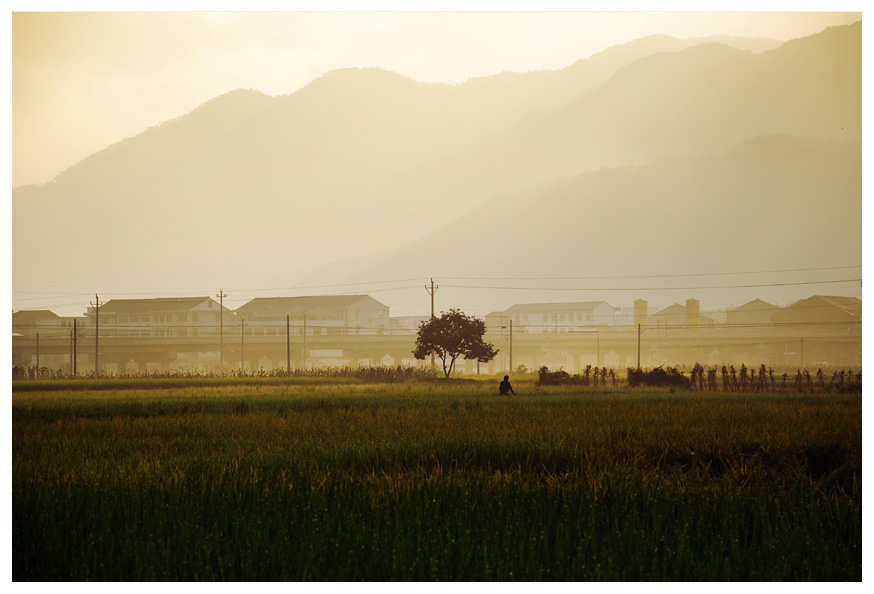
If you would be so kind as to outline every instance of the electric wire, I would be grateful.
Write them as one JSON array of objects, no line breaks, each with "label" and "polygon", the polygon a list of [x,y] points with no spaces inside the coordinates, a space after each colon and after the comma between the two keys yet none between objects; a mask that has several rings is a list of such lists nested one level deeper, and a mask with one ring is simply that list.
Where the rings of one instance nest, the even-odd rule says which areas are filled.
[{"label": "electric wire", "polygon": [[740,288],[755,288],[827,284],[836,284],[854,282],[862,282],[862,278],[852,278],[821,281],[809,281],[778,283],[767,283],[732,285],[690,286],[668,287],[587,287],[583,288],[575,287],[537,287],[462,285],[443,285],[448,288],[482,289],[491,290],[517,290],[556,291],[571,291],[586,292],[597,291],[602,292],[625,291],[637,291],[690,290],[727,289]]},{"label": "electric wire", "polygon": [[440,277],[449,280],[589,280],[622,279],[663,278],[716,276],[728,276],[752,274],[766,274],[831,270],[839,270],[853,268],[861,268],[862,264],[856,265],[824,267],[769,270],[732,272],[698,273],[649,275],[620,275],[577,277]]}]

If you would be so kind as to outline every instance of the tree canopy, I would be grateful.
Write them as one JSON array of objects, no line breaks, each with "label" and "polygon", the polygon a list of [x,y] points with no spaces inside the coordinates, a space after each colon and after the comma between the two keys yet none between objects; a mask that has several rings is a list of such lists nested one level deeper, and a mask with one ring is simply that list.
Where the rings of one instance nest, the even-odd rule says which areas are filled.
[{"label": "tree canopy", "polygon": [[481,362],[487,362],[493,359],[498,352],[492,345],[483,339],[486,329],[484,321],[466,315],[458,309],[450,309],[450,312],[441,312],[440,317],[433,317],[420,324],[413,354],[416,359],[424,360],[428,355],[434,354],[442,360],[444,375],[448,378],[452,371],[456,360],[460,357]]}]

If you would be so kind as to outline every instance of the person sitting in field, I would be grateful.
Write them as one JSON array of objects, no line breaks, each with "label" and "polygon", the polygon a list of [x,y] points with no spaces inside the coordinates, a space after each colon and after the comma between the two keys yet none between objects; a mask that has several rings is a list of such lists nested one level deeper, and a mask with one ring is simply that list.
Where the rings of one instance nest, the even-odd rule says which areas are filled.
[{"label": "person sitting in field", "polygon": [[509,396],[510,393],[515,394],[511,385],[509,381],[509,376],[505,375],[503,381],[500,383],[499,388],[500,395],[505,396]]}]

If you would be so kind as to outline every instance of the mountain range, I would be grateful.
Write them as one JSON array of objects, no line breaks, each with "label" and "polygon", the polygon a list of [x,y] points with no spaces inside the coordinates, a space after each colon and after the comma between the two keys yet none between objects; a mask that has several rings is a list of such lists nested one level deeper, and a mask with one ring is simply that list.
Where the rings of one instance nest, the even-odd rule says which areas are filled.
[{"label": "mountain range", "polygon": [[13,188],[13,285],[177,287],[182,286],[290,286],[303,279],[313,283],[377,280],[405,276],[531,276],[682,269],[738,270],[861,262],[861,151],[862,121],[861,22],[788,42],[726,38],[682,40],[657,35],[612,48],[560,70],[499,74],[454,85],[423,83],[378,68],[331,71],[293,94],[272,97],[253,90],[235,90],[90,156],[45,185]]}]

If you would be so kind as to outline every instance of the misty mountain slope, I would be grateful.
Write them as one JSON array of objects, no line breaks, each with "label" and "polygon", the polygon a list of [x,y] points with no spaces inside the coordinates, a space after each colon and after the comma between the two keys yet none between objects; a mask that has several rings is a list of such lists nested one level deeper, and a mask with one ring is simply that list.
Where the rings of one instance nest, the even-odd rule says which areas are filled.
[{"label": "misty mountain slope", "polygon": [[525,162],[535,176],[547,171],[558,177],[582,170],[581,164],[589,169],[620,164],[644,163],[661,156],[686,156],[721,150],[758,135],[784,134],[817,140],[847,140],[861,137],[861,23],[852,26],[831,28],[822,33],[788,43],[758,55],[716,44],[695,46],[676,53],[653,54],[621,69],[609,81],[538,121],[530,122],[505,140],[501,158]]},{"label": "misty mountain slope", "polygon": [[[442,159],[448,155],[465,154],[470,145],[481,142],[483,135],[500,129],[526,113],[558,106],[607,80],[616,70],[641,57],[657,52],[678,51],[701,40],[679,40],[665,36],[652,36],[610,48],[559,71],[507,73],[472,80],[456,86],[416,82],[397,74],[375,69],[348,69],[330,72],[289,96],[269,97],[256,91],[236,91],[217,97],[188,114],[155,127],[100,152],[60,174],[55,183],[80,184],[92,191],[127,180],[148,184],[154,175],[168,175],[158,168],[162,166],[183,177],[197,175],[199,165],[211,166],[220,174],[228,164],[256,184],[260,175],[276,174],[276,168],[323,174],[322,169],[336,170],[337,160],[364,171],[374,163],[384,166],[398,163],[391,173],[413,168],[420,175],[430,159]],[[409,167],[410,156],[418,157],[418,166]],[[734,43],[745,43],[744,39],[727,39]]]},{"label": "misty mountain slope", "polygon": [[[349,175],[355,175],[358,185],[388,185],[387,191],[379,193],[392,208],[406,208],[408,217],[436,201],[452,201],[450,208],[467,205],[472,199],[517,186],[504,165],[489,160],[490,138],[530,114],[552,109],[603,83],[618,69],[644,56],[659,52],[672,52],[696,45],[703,40],[679,40],[665,36],[652,36],[609,49],[558,71],[503,73],[454,85],[419,83],[401,75],[374,68],[331,71],[292,95],[279,97],[269,110],[265,110],[223,150],[240,166],[280,181],[284,173],[293,172],[308,191],[317,193],[319,201],[329,201],[349,194],[348,189],[326,187],[322,180],[336,177],[336,162],[343,163]],[[391,198],[391,186],[406,186],[416,188],[401,204]],[[306,184],[305,178],[317,178],[319,183]],[[750,40],[726,39],[740,45]],[[777,43],[764,41],[758,45],[771,46]],[[455,175],[445,175],[448,168]]]},{"label": "misty mountain slope", "polygon": [[152,127],[138,135],[121,141],[87,158],[75,166],[63,171],[51,182],[42,187],[51,188],[57,186],[93,191],[135,183],[147,183],[151,176],[172,174],[175,169],[181,176],[186,170],[181,168],[191,158],[209,151],[224,136],[233,133],[256,113],[268,108],[276,99],[257,91],[240,89],[222,95],[204,103],[185,115]]},{"label": "misty mountain slope", "polygon": [[[813,36],[792,53],[775,50],[758,55],[721,46],[693,46],[680,52],[651,54],[634,61],[635,52],[661,46],[658,39],[622,48],[620,59],[612,60],[609,50],[557,73],[528,73],[449,86],[420,83],[380,69],[351,69],[331,72],[290,96],[270,97],[251,91],[238,91],[216,98],[191,113],[102,150],[44,186],[13,189],[13,277],[15,284],[95,284],[110,277],[115,284],[159,287],[221,284],[230,275],[238,285],[288,286],[288,281],[350,257],[368,258],[409,243],[496,196],[511,194],[531,185],[608,165],[619,165],[678,152],[678,147],[711,153],[734,136],[755,137],[779,111],[794,114],[791,128],[797,136],[815,136],[829,116],[821,114],[854,94],[862,75],[833,90],[830,95],[789,96],[778,107],[768,103],[752,117],[736,108],[715,109],[696,84],[706,72],[716,79],[719,89],[753,88],[766,104],[787,80],[769,82],[766,75],[776,67],[818,85],[819,73],[849,50],[832,50],[838,40],[853,37],[853,28],[842,28],[829,36]],[[718,120],[728,133],[718,135],[703,126],[680,137],[672,125],[683,105],[700,103],[695,121]],[[669,72],[677,101],[645,101]],[[543,107],[564,97],[578,97],[556,109]],[[818,52],[833,56],[831,60],[804,62]],[[852,55],[845,76],[855,74]],[[610,63],[620,70],[609,77]]]},{"label": "misty mountain slope", "polygon": [[540,112],[557,108],[575,99],[587,91],[603,84],[621,68],[649,55],[668,52],[677,52],[692,46],[708,43],[719,43],[731,47],[759,52],[777,47],[781,43],[773,40],[741,38],[725,36],[686,39],[682,40],[664,35],[651,35],[622,44],[612,46],[585,59],[579,60],[568,67],[553,71],[507,72],[485,77],[475,78],[455,86],[455,97],[465,102],[471,102],[486,107],[481,110],[482,121],[488,123],[494,122],[501,126],[514,123],[517,118],[531,112]]},{"label": "misty mountain slope", "polygon": [[662,160],[647,166],[613,168],[545,184],[513,196],[496,198],[464,217],[360,271],[349,279],[404,278],[408,275],[537,277],[542,276],[643,275],[658,271],[713,271],[843,265],[859,261],[861,250],[861,142],[812,143],[786,137],[764,137],[743,143],[722,155]]}]

